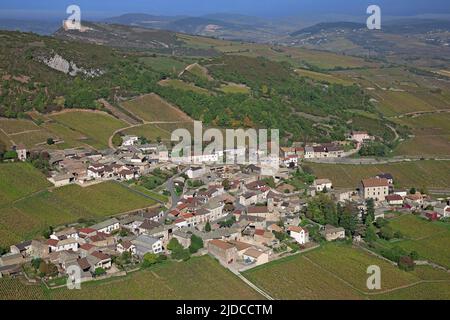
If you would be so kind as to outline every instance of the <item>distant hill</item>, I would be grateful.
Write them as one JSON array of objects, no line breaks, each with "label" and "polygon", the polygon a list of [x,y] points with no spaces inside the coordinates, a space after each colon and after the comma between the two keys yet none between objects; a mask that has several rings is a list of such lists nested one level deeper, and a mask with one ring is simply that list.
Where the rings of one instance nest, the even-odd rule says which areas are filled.
[{"label": "distant hill", "polygon": [[179,55],[208,56],[216,56],[218,53],[210,49],[196,49],[187,47],[184,42],[180,40],[175,32],[166,30],[145,28],[137,26],[102,23],[83,22],[83,31],[73,30],[66,30],[61,28],[53,35],[57,38],[67,40],[75,40],[90,43],[110,46],[127,50],[150,50],[159,53],[165,53]]},{"label": "distant hill", "polygon": [[197,17],[183,16],[160,16],[144,14],[126,14],[121,16],[108,18],[102,21],[108,23],[122,24],[147,28],[159,29],[195,35],[208,36],[230,40],[262,41],[263,42],[272,40],[281,35],[285,31],[261,18],[234,14],[220,13]]},{"label": "distant hill", "polygon": [[61,21],[30,20],[9,19],[0,18],[0,29],[3,30],[17,31],[26,32],[32,32],[43,35],[49,35],[55,32],[61,25]]},{"label": "distant hill", "polygon": [[434,66],[444,66],[450,64],[450,40],[448,36],[450,29],[450,21],[435,19],[414,19],[383,20],[381,30],[369,30],[364,23],[346,22],[321,23],[292,32],[288,37],[278,39],[277,43],[290,46],[299,46],[311,49],[325,50],[349,55],[365,56],[402,64],[413,62],[417,66],[427,67]]},{"label": "distant hill", "polygon": [[357,30],[362,29],[367,27],[364,24],[352,22],[334,22],[332,23],[320,23],[310,27],[304,28],[298,31],[291,33],[291,35],[289,36],[295,37],[299,35],[306,34],[312,34],[325,31],[331,32],[329,31],[344,30]]}]

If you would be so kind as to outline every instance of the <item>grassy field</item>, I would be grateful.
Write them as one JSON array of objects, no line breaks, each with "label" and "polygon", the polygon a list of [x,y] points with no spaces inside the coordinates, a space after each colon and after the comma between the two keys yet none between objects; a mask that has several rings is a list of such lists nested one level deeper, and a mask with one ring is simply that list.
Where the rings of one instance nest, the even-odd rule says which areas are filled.
[{"label": "grassy field", "polygon": [[143,57],[139,59],[142,62],[149,66],[154,70],[159,72],[170,73],[174,75],[178,75],[187,65],[187,63],[178,59],[171,57],[160,56],[156,57]]},{"label": "grassy field", "polygon": [[129,191],[124,187],[116,183],[111,182],[107,182],[83,188],[76,185],[65,186],[54,190],[43,192],[22,200],[13,205],[28,216],[35,218],[45,225],[58,225],[70,222],[74,222],[80,218],[96,218],[105,217],[136,209],[152,206],[156,203],[149,199]]},{"label": "grassy field", "polygon": [[329,83],[347,85],[352,85],[353,83],[349,81],[330,74],[321,73],[308,70],[304,69],[296,69],[295,72],[301,76],[309,78],[317,81],[321,81]]},{"label": "grassy field", "polygon": [[414,138],[408,140],[399,145],[393,152],[397,155],[430,156],[446,156],[450,155],[450,113],[444,113],[440,114],[426,114],[415,117],[407,117],[395,120],[400,124],[408,126],[412,131],[414,135]]},{"label": "grassy field", "polygon": [[214,49],[223,53],[230,54],[236,54],[254,57],[263,56],[274,61],[285,61],[290,63],[296,67],[302,67],[305,62],[324,69],[333,69],[337,67],[346,68],[353,68],[366,66],[368,67],[375,66],[375,63],[367,62],[361,58],[342,55],[324,51],[310,50],[301,48],[287,47],[272,47],[268,45],[225,41],[208,38],[203,38],[180,34],[178,37],[193,48],[206,49]]},{"label": "grassy field", "polygon": [[450,300],[450,287],[449,282],[445,282],[419,283],[419,284],[406,288],[394,291],[389,293],[377,295],[373,297],[373,299],[384,300]]},{"label": "grassy field", "polygon": [[149,94],[123,103],[124,108],[143,120],[150,122],[178,122],[191,121],[190,117],[189,117],[177,108],[168,103],[157,95],[155,94]]},{"label": "grassy field", "polygon": [[0,165],[0,208],[11,202],[43,189],[51,185],[46,179],[45,176],[28,163],[5,163]]},{"label": "grassy field", "polygon": [[304,165],[311,169],[318,178],[328,178],[332,180],[334,187],[341,188],[355,188],[363,178],[371,177],[381,173],[388,172],[394,176],[395,184],[399,187],[407,188],[410,187],[425,187],[437,189],[441,188],[448,189],[448,181],[450,181],[450,161],[433,161],[417,161],[396,163],[375,165],[357,165],[335,164],[324,164],[308,163]]},{"label": "grassy field", "polygon": [[163,80],[158,83],[161,84],[159,85],[173,87],[171,88],[187,91],[191,91],[202,94],[211,94],[211,92],[206,89],[202,88],[190,83],[188,83],[178,79],[169,79],[167,80]]},{"label": "grassy field", "polygon": [[220,90],[224,92],[224,93],[237,94],[249,94],[250,92],[250,88],[249,88],[245,85],[230,83],[226,84],[222,84],[220,88]]},{"label": "grassy field", "polygon": [[65,111],[57,114],[53,114],[51,118],[67,127],[84,135],[86,139],[84,142],[97,149],[104,149],[108,147],[108,141],[113,132],[128,125],[126,123],[113,117],[106,113],[101,112],[81,111],[77,110],[75,111]]},{"label": "grassy field", "polygon": [[49,226],[56,226],[74,222],[81,218],[97,219],[151,206],[157,202],[136,193],[132,192],[119,184],[112,182],[102,183],[83,188],[76,185],[72,185],[54,189],[49,187],[51,185],[39,171],[27,163],[16,163],[12,164],[0,164],[0,246],[7,246],[24,239],[29,239],[38,235]]},{"label": "grassy field", "polygon": [[230,300],[245,300],[262,299],[262,297],[209,256],[204,256],[190,259],[189,261],[180,263],[170,262],[155,266],[148,270],[135,272],[124,277],[82,284],[81,290],[67,290],[66,288],[50,290],[44,289],[38,286],[32,286],[29,290],[17,280],[5,279],[0,279],[0,299],[18,299],[22,298],[39,299],[47,298],[56,300],[79,299],[83,300],[98,299],[102,300],[107,299],[115,300],[120,299],[126,300],[131,299],[141,300],[160,299],[180,299],[207,300],[211,299]]},{"label": "grassy field", "polygon": [[450,248],[448,244],[450,243],[450,225],[429,222],[422,218],[411,215],[403,215],[390,221],[389,224],[395,231],[400,231],[404,237],[405,240],[397,241],[391,245],[396,245],[409,251],[416,251],[422,259],[429,260],[450,269]]},{"label": "grassy field", "polygon": [[0,128],[7,134],[15,134],[27,131],[35,130],[39,130],[40,128],[33,122],[28,120],[18,119],[0,119]]},{"label": "grassy field", "polygon": [[[437,288],[441,288],[445,285],[449,286],[450,278],[446,272],[428,267],[417,267],[415,271],[411,272],[402,271],[393,265],[363,251],[341,244],[328,244],[320,248],[307,253],[286,258],[252,269],[244,273],[247,278],[277,299],[379,299],[387,299],[395,297],[394,293],[414,296],[422,294],[418,289],[414,290],[417,284],[428,284],[428,282]],[[378,265],[381,269],[382,290],[375,292],[367,289],[366,283],[368,276],[366,272],[369,265]],[[448,297],[448,289],[429,293],[429,298],[435,298]],[[402,292],[407,289],[406,293]]]}]

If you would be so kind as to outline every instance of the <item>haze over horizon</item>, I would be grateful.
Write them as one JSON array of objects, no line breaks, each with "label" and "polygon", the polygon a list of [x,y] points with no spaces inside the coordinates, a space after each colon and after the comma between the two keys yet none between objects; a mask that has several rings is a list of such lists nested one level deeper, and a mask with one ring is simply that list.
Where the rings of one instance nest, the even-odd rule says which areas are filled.
[{"label": "haze over horizon", "polygon": [[380,6],[384,15],[391,16],[410,16],[428,14],[450,14],[450,6],[447,0],[396,0],[395,2],[387,0],[348,0],[344,1],[338,0],[216,0],[137,0],[124,2],[120,0],[101,1],[89,0],[23,0],[19,2],[15,0],[1,0],[0,5],[0,18],[19,19],[58,19],[66,16],[65,9],[72,4],[80,5],[84,17],[92,19],[99,19],[129,13],[144,13],[156,15],[166,15],[170,16],[179,15],[199,16],[216,13],[230,13],[271,18],[286,16],[319,15],[333,14],[337,15],[360,16],[365,15],[366,8],[373,3]]}]

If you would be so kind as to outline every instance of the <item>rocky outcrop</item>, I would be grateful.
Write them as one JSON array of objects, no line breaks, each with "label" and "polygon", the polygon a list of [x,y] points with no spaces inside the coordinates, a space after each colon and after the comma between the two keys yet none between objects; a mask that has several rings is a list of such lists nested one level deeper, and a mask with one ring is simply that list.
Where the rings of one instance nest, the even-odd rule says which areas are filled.
[{"label": "rocky outcrop", "polygon": [[89,70],[79,67],[72,61],[68,61],[58,54],[56,54],[49,58],[43,57],[38,60],[44,63],[49,67],[53,69],[64,73],[73,77],[79,74],[86,76],[91,78],[100,76],[104,74],[103,70],[97,69],[89,69]]}]

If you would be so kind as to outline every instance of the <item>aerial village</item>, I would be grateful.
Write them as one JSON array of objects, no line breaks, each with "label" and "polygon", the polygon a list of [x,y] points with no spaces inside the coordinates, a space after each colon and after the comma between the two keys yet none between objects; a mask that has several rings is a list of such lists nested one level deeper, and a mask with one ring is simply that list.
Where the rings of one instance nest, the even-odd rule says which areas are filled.
[{"label": "aerial village", "polygon": [[[394,177],[388,171],[372,177],[360,177],[360,183],[352,189],[335,189],[331,180],[326,178],[317,179],[302,170],[302,162],[314,159],[346,157],[372,139],[366,132],[351,132],[346,142],[327,144],[295,145],[280,148],[279,167],[276,173],[266,175],[261,165],[215,164],[218,155],[202,155],[188,163],[177,161],[169,156],[170,152],[163,144],[149,144],[135,136],[123,136],[121,148],[99,152],[81,149],[58,151],[47,151],[51,169],[48,179],[56,188],[71,184],[85,186],[109,180],[124,182],[135,181],[152,174],[162,177],[163,191],[169,201],[148,208],[108,218],[90,225],[82,223],[54,227],[41,237],[13,245],[8,253],[0,257],[0,275],[12,276],[22,274],[26,265],[44,265],[48,269],[40,274],[44,280],[66,279],[73,267],[79,268],[82,282],[125,274],[134,270],[169,259],[186,260],[192,255],[212,255],[225,267],[236,273],[291,255],[316,248],[321,242],[336,241],[347,241],[363,246],[372,224],[386,219],[395,211],[421,215],[425,219],[434,220],[450,218],[450,204],[444,200],[439,201],[416,190],[396,190]],[[289,183],[291,177],[301,177],[306,188],[299,190]],[[17,146],[18,160],[25,161],[32,151]],[[339,209],[329,214],[326,208],[331,204]],[[344,223],[346,215],[351,218]]]}]

